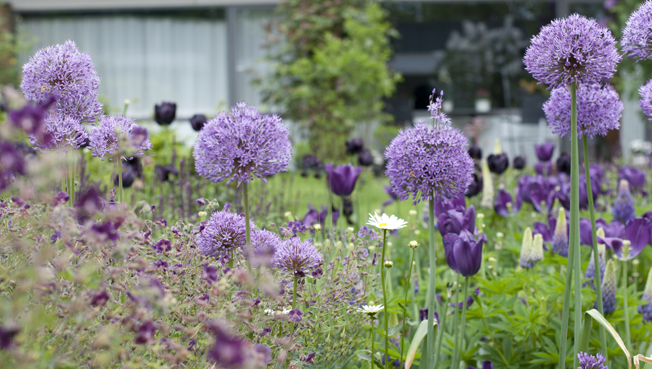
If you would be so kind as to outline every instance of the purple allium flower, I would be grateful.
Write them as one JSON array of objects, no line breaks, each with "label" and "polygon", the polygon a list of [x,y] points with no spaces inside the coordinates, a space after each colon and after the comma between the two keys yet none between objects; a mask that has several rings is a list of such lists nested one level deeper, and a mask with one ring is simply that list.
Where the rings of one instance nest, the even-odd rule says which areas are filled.
[{"label": "purple allium flower", "polygon": [[421,122],[414,127],[400,131],[398,135],[390,144],[385,152],[385,156],[388,162],[386,173],[390,180],[393,192],[402,200],[407,200],[411,195],[414,204],[424,200],[430,200],[434,191],[434,201],[440,202],[452,199],[464,194],[473,178],[474,164],[466,149],[467,139],[461,132],[447,125],[432,127]]},{"label": "purple allium flower", "polygon": [[73,41],[68,40],[62,45],[48,46],[36,52],[23,67],[23,74],[20,87],[27,100],[41,103],[47,101],[51,96],[56,98],[56,106],[58,113],[62,116],[68,117],[78,122],[92,122],[101,111],[102,105],[98,100],[98,94],[97,90],[100,82],[88,53],[80,53]]},{"label": "purple allium flower", "polygon": [[169,126],[174,120],[176,116],[176,103],[166,102],[162,102],[161,105],[155,105],[155,115],[154,119],[159,125],[164,126]]},{"label": "purple allium flower", "polygon": [[545,142],[539,145],[535,145],[535,152],[537,157],[540,161],[547,162],[551,160],[555,147],[551,142],[545,141]]},{"label": "purple allium flower", "polygon": [[117,116],[104,116],[100,117],[99,121],[90,134],[90,142],[89,147],[93,152],[93,156],[102,158],[103,161],[107,155],[111,161],[115,155],[119,154],[121,143],[128,142],[135,153],[142,156],[144,151],[150,150],[153,146],[147,137],[147,131],[143,132],[144,128],[137,125],[132,118],[125,117],[123,114]]},{"label": "purple allium flower", "polygon": [[139,327],[137,335],[135,342],[137,344],[145,344],[153,338],[155,333],[157,329],[155,325],[150,321],[146,321]]},{"label": "purple allium flower", "polygon": [[245,342],[229,333],[223,323],[217,322],[208,323],[208,329],[214,334],[215,343],[208,353],[209,360],[213,361],[222,367],[228,368],[237,366],[243,364],[247,355]]},{"label": "purple allium flower", "polygon": [[652,321],[652,269],[649,270],[647,279],[644,291],[643,292],[642,299],[646,304],[640,305],[638,309],[639,313],[643,315],[643,319],[647,322]]},{"label": "purple allium flower", "polygon": [[362,138],[353,138],[346,141],[346,154],[349,155],[359,154],[363,150],[364,146],[364,139]]},{"label": "purple allium flower", "polygon": [[289,272],[298,277],[303,277],[308,270],[314,270],[323,264],[323,256],[312,243],[311,239],[303,241],[297,237],[293,237],[278,246],[272,260],[272,265],[283,270],[285,272]]},{"label": "purple allium flower", "polygon": [[[587,136],[591,138],[597,135],[605,136],[609,130],[619,129],[623,109],[623,105],[616,90],[611,85],[587,84],[580,84],[577,90],[577,107],[578,133],[580,137]],[[564,86],[552,90],[550,98],[546,102],[543,107],[549,126],[553,133],[564,136],[570,133],[570,116],[571,98],[569,90]]]},{"label": "purple allium flower", "polygon": [[644,113],[648,118],[648,120],[652,122],[652,78],[647,83],[639,88],[639,93],[641,97],[639,104],[642,109]]},{"label": "purple allium flower", "polygon": [[290,321],[296,323],[300,323],[302,319],[303,314],[300,310],[295,308],[296,309],[293,309],[289,312],[288,317]]},{"label": "purple allium flower", "polygon": [[104,289],[96,294],[91,298],[90,305],[93,306],[103,306],[109,301],[110,297],[110,296]]},{"label": "purple allium flower", "polygon": [[616,71],[616,65],[623,59],[616,47],[616,41],[607,27],[599,25],[596,21],[577,14],[573,14],[568,17],[554,20],[548,25],[542,27],[540,33],[532,38],[523,60],[526,70],[531,73],[536,80],[553,88],[567,85],[573,82],[580,82],[584,84],[598,83],[613,76]]},{"label": "purple allium flower", "polygon": [[72,118],[64,116],[59,116],[55,114],[51,114],[44,120],[44,132],[50,136],[49,142],[42,142],[37,135],[29,135],[30,143],[36,147],[43,149],[55,150],[59,149],[66,150],[76,150],[83,146],[88,139],[89,141],[89,136],[84,127],[80,122]]},{"label": "purple allium flower", "polygon": [[614,260],[608,260],[606,265],[604,277],[602,281],[603,307],[604,314],[609,314],[615,311],[616,300],[617,280],[617,272],[616,265]]},{"label": "purple allium flower", "polygon": [[14,337],[21,331],[18,327],[10,327],[0,326],[0,349],[8,349],[12,345]]},{"label": "purple allium flower", "polygon": [[629,57],[636,58],[640,61],[644,59],[648,59],[652,58],[652,31],[649,26],[652,22],[652,1],[646,1],[639,6],[639,8],[632,12],[629,17],[623,30],[623,34],[620,41],[623,51],[627,52]]},{"label": "purple allium flower", "polygon": [[354,189],[358,178],[362,170],[362,167],[354,167],[352,164],[342,165],[336,167],[331,163],[327,163],[325,167],[327,178],[327,183],[332,192],[336,195],[344,197],[346,196],[350,196]]},{"label": "purple allium flower", "polygon": [[617,198],[612,207],[612,212],[614,219],[619,221],[623,224],[625,224],[630,220],[635,218],[635,204],[630,192],[629,188],[629,184],[627,180],[621,178],[619,185]]},{"label": "purple allium flower", "polygon": [[578,369],[607,369],[607,365],[604,365],[606,359],[601,353],[597,353],[595,357],[587,353],[581,352],[578,355],[578,361],[579,365]]},{"label": "purple allium flower", "polygon": [[56,231],[56,232],[52,234],[50,238],[51,242],[51,244],[55,244],[58,239],[61,239],[62,235],[61,231],[59,230]]},{"label": "purple allium flower", "polygon": [[[219,258],[229,253],[230,251],[242,248],[246,245],[245,224],[245,218],[231,212],[219,211],[213,214],[209,220],[205,222],[203,231],[197,236],[196,243],[202,254],[214,257]],[[250,227],[253,231],[255,224],[250,221]]]},{"label": "purple allium flower", "polygon": [[482,248],[484,243],[487,242],[486,236],[484,233],[476,239],[472,233],[465,229],[458,235],[450,233],[443,237],[446,261],[451,268],[465,277],[475,275],[480,269],[482,261]]},{"label": "purple allium flower", "polygon": [[252,263],[260,265],[264,265],[268,264],[279,246],[283,242],[279,236],[275,233],[267,230],[254,230],[251,234],[251,249],[253,257]]},{"label": "purple allium flower", "polygon": [[244,103],[238,103],[236,107],[232,108],[231,113],[220,113],[213,119],[209,120],[200,132],[195,145],[194,156],[196,162],[195,166],[197,173],[213,182],[221,182],[226,180],[228,185],[232,181],[249,183],[255,177],[261,178],[265,182],[264,176],[270,176],[284,171],[290,160],[292,147],[288,137],[288,130],[284,125],[280,117],[276,115],[263,115],[253,107],[249,106]]},{"label": "purple allium flower", "polygon": [[206,116],[203,114],[194,114],[189,120],[192,127],[196,132],[200,132],[203,127],[208,120]]}]

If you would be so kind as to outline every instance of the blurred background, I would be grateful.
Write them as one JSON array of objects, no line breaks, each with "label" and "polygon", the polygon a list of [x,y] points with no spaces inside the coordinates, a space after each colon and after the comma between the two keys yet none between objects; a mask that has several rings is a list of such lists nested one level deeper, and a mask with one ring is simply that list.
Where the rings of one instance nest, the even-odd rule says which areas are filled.
[{"label": "blurred background", "polygon": [[[166,100],[177,103],[176,122],[172,125],[178,140],[192,144],[195,134],[187,120],[197,112],[211,116],[242,100],[263,110],[281,114],[290,126],[298,158],[313,153],[326,160],[344,161],[343,142],[350,137],[362,137],[377,158],[399,129],[430,116],[426,110],[432,89],[445,91],[444,108],[457,128],[464,129],[470,140],[490,153],[497,138],[510,157],[522,155],[535,162],[533,144],[547,140],[557,143],[563,152],[570,146],[567,138],[558,139],[548,131],[541,107],[549,93],[525,72],[521,60],[531,36],[553,19],[575,12],[596,18],[616,31],[622,26],[620,12],[627,15],[639,1],[617,0],[496,1],[436,0],[413,1],[331,0],[292,0],[285,2],[270,0],[6,0],[0,9],[2,34],[0,82],[18,84],[21,65],[39,48],[73,39],[82,52],[89,52],[101,79],[100,90],[106,113],[122,113],[125,99],[131,101],[127,114],[144,123],[153,121],[154,105]],[[614,82],[625,104],[621,129],[591,143],[591,154],[597,159],[630,158],[632,141],[650,139],[650,130],[638,107],[636,89],[649,74],[642,66],[623,64]]]}]

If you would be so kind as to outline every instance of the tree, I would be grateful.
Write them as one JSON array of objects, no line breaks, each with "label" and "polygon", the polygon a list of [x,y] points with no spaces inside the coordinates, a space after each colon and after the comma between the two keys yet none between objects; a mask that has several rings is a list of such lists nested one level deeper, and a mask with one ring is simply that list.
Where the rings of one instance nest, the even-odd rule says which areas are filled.
[{"label": "tree", "polygon": [[285,117],[295,121],[308,128],[310,149],[320,158],[336,160],[344,158],[344,142],[357,124],[374,121],[385,121],[389,116],[383,112],[384,103],[381,98],[390,96],[401,77],[388,69],[387,63],[391,56],[390,37],[397,34],[386,19],[386,13],[375,0],[288,0],[277,7],[278,17],[267,28],[271,41],[269,61],[271,65],[271,73],[261,82],[264,101],[282,109]]}]

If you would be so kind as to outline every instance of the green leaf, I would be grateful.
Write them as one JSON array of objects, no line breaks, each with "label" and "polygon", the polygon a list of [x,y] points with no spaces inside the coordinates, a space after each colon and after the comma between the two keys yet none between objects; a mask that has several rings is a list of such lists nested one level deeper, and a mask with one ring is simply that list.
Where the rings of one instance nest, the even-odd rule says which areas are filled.
[{"label": "green leaf", "polygon": [[399,307],[404,311],[408,311],[407,310],[403,304],[402,303],[398,303]]},{"label": "green leaf", "polygon": [[402,327],[402,323],[400,323],[394,326],[390,327],[389,332],[389,336],[393,336],[400,332],[400,331]]},{"label": "green leaf", "polygon": [[[417,350],[421,343],[423,339],[427,334],[428,327],[427,322],[429,321],[425,320],[420,323],[414,336],[410,344],[407,354],[405,362],[405,369],[410,369],[415,357]],[[437,324],[435,321],[435,325]]]},{"label": "green leaf", "polygon": [[590,316],[605,328],[610,335],[614,338],[626,356],[629,369],[633,368],[632,367],[632,361],[631,356],[625,344],[622,339],[618,333],[613,327],[604,317],[600,312],[595,309],[591,309],[585,313]]}]

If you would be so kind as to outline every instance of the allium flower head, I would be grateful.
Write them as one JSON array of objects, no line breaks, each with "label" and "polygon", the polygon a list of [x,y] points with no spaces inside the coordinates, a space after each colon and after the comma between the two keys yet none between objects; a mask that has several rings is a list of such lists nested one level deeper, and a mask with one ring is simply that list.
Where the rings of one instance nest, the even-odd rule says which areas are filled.
[{"label": "allium flower head", "polygon": [[102,105],[98,100],[98,89],[100,80],[97,75],[89,54],[85,53],[80,53],[73,41],[68,40],[62,45],[48,46],[36,52],[23,67],[23,74],[20,86],[26,100],[40,103],[45,101],[51,96],[56,98],[56,107],[59,114],[79,122],[92,122],[101,111]]},{"label": "allium flower head", "polygon": [[623,224],[626,224],[630,220],[635,218],[635,204],[630,192],[629,188],[629,184],[627,180],[621,178],[619,185],[617,198],[612,207],[612,213],[615,219],[619,221]]},{"label": "allium flower head", "polygon": [[539,83],[546,84],[553,88],[566,85],[576,81],[585,84],[598,83],[613,76],[616,71],[616,65],[623,59],[616,47],[616,41],[608,28],[599,25],[597,21],[577,14],[573,14],[568,17],[554,20],[548,25],[542,27],[540,33],[532,38],[523,60],[526,69]]},{"label": "allium flower head", "polygon": [[275,233],[267,230],[256,230],[251,233],[251,249],[253,256],[251,262],[259,265],[264,264],[268,264],[279,246],[283,242],[279,236]]},{"label": "allium flower head", "polygon": [[213,182],[221,182],[227,179],[227,185],[233,181],[249,183],[255,177],[261,178],[265,182],[264,176],[270,176],[284,171],[290,160],[292,147],[288,137],[288,130],[284,125],[280,117],[276,115],[264,115],[254,108],[243,103],[238,103],[229,113],[223,112],[207,122],[200,132],[195,145],[194,156],[196,162],[195,166],[197,173]]},{"label": "allium flower head", "polygon": [[603,307],[604,314],[609,314],[615,311],[616,298],[617,280],[617,272],[616,265],[614,260],[609,260],[606,265],[604,277],[602,281]]},{"label": "allium flower head", "polygon": [[649,25],[652,24],[652,1],[647,1],[642,4],[638,9],[631,13],[623,30],[623,34],[620,41],[622,49],[627,52],[629,57],[638,58],[638,61],[652,58],[652,30]]},{"label": "allium flower head", "polygon": [[639,92],[641,99],[639,100],[639,104],[642,109],[644,113],[648,118],[648,120],[652,122],[652,78],[647,83],[639,88]]},{"label": "allium flower head", "polygon": [[597,353],[595,357],[587,353],[581,352],[578,355],[578,361],[579,365],[578,369],[607,369],[607,365],[604,365],[606,359],[601,353]]},{"label": "allium flower head", "polygon": [[[580,84],[577,90],[577,107],[578,133],[580,137],[587,136],[591,138],[597,135],[605,136],[609,130],[619,129],[623,109],[623,105],[616,90],[611,85],[587,84]],[[552,90],[550,98],[546,102],[543,107],[549,126],[553,133],[564,136],[570,133],[570,118],[571,98],[569,90],[564,86]]]},{"label": "allium flower head", "polygon": [[407,226],[407,222],[402,219],[398,218],[394,215],[389,216],[383,213],[380,217],[376,214],[369,214],[370,218],[367,224],[376,227],[380,229],[389,230],[395,230],[403,228]]},{"label": "allium flower head", "polygon": [[[233,250],[246,246],[246,233],[245,219],[237,214],[225,211],[218,211],[213,214],[209,220],[204,223],[204,228],[197,237],[196,243],[202,254],[218,258]],[[250,221],[251,230],[255,228],[254,223]]]},{"label": "allium flower head", "polygon": [[[143,155],[143,151],[151,149],[152,145],[148,138],[146,129],[136,124],[132,118],[125,117],[123,114],[116,116],[104,116],[100,117],[99,121],[90,134],[90,140],[89,149],[91,149],[94,157],[101,157],[103,161],[107,155],[111,161],[114,156],[121,154],[121,147],[129,147],[129,151],[133,151],[138,155]],[[127,155],[133,154],[130,152]]]},{"label": "allium flower head", "polygon": [[51,139],[46,143],[41,142],[37,136],[31,135],[30,140],[31,144],[42,149],[51,149],[76,150],[83,146],[89,136],[83,125],[76,120],[72,118],[55,114],[49,114],[44,122],[44,132],[50,135]]},{"label": "allium flower head", "polygon": [[289,272],[296,276],[303,277],[309,270],[313,270],[319,267],[323,264],[323,255],[319,252],[310,239],[303,241],[297,237],[293,237],[288,240],[280,244],[275,253],[272,259],[272,265],[283,270],[285,272]]},{"label": "allium flower head", "polygon": [[386,173],[390,180],[393,192],[402,200],[407,200],[411,195],[415,204],[423,200],[430,200],[434,191],[434,200],[439,202],[455,198],[461,193],[465,193],[473,179],[474,167],[473,161],[466,150],[467,139],[461,132],[447,125],[432,127],[421,122],[414,127],[402,130],[390,144],[385,152],[385,156],[388,162]]},{"label": "allium flower head", "polygon": [[647,281],[643,292],[642,299],[646,304],[640,305],[638,309],[639,313],[643,315],[643,319],[646,321],[652,321],[652,267],[648,274]]}]

